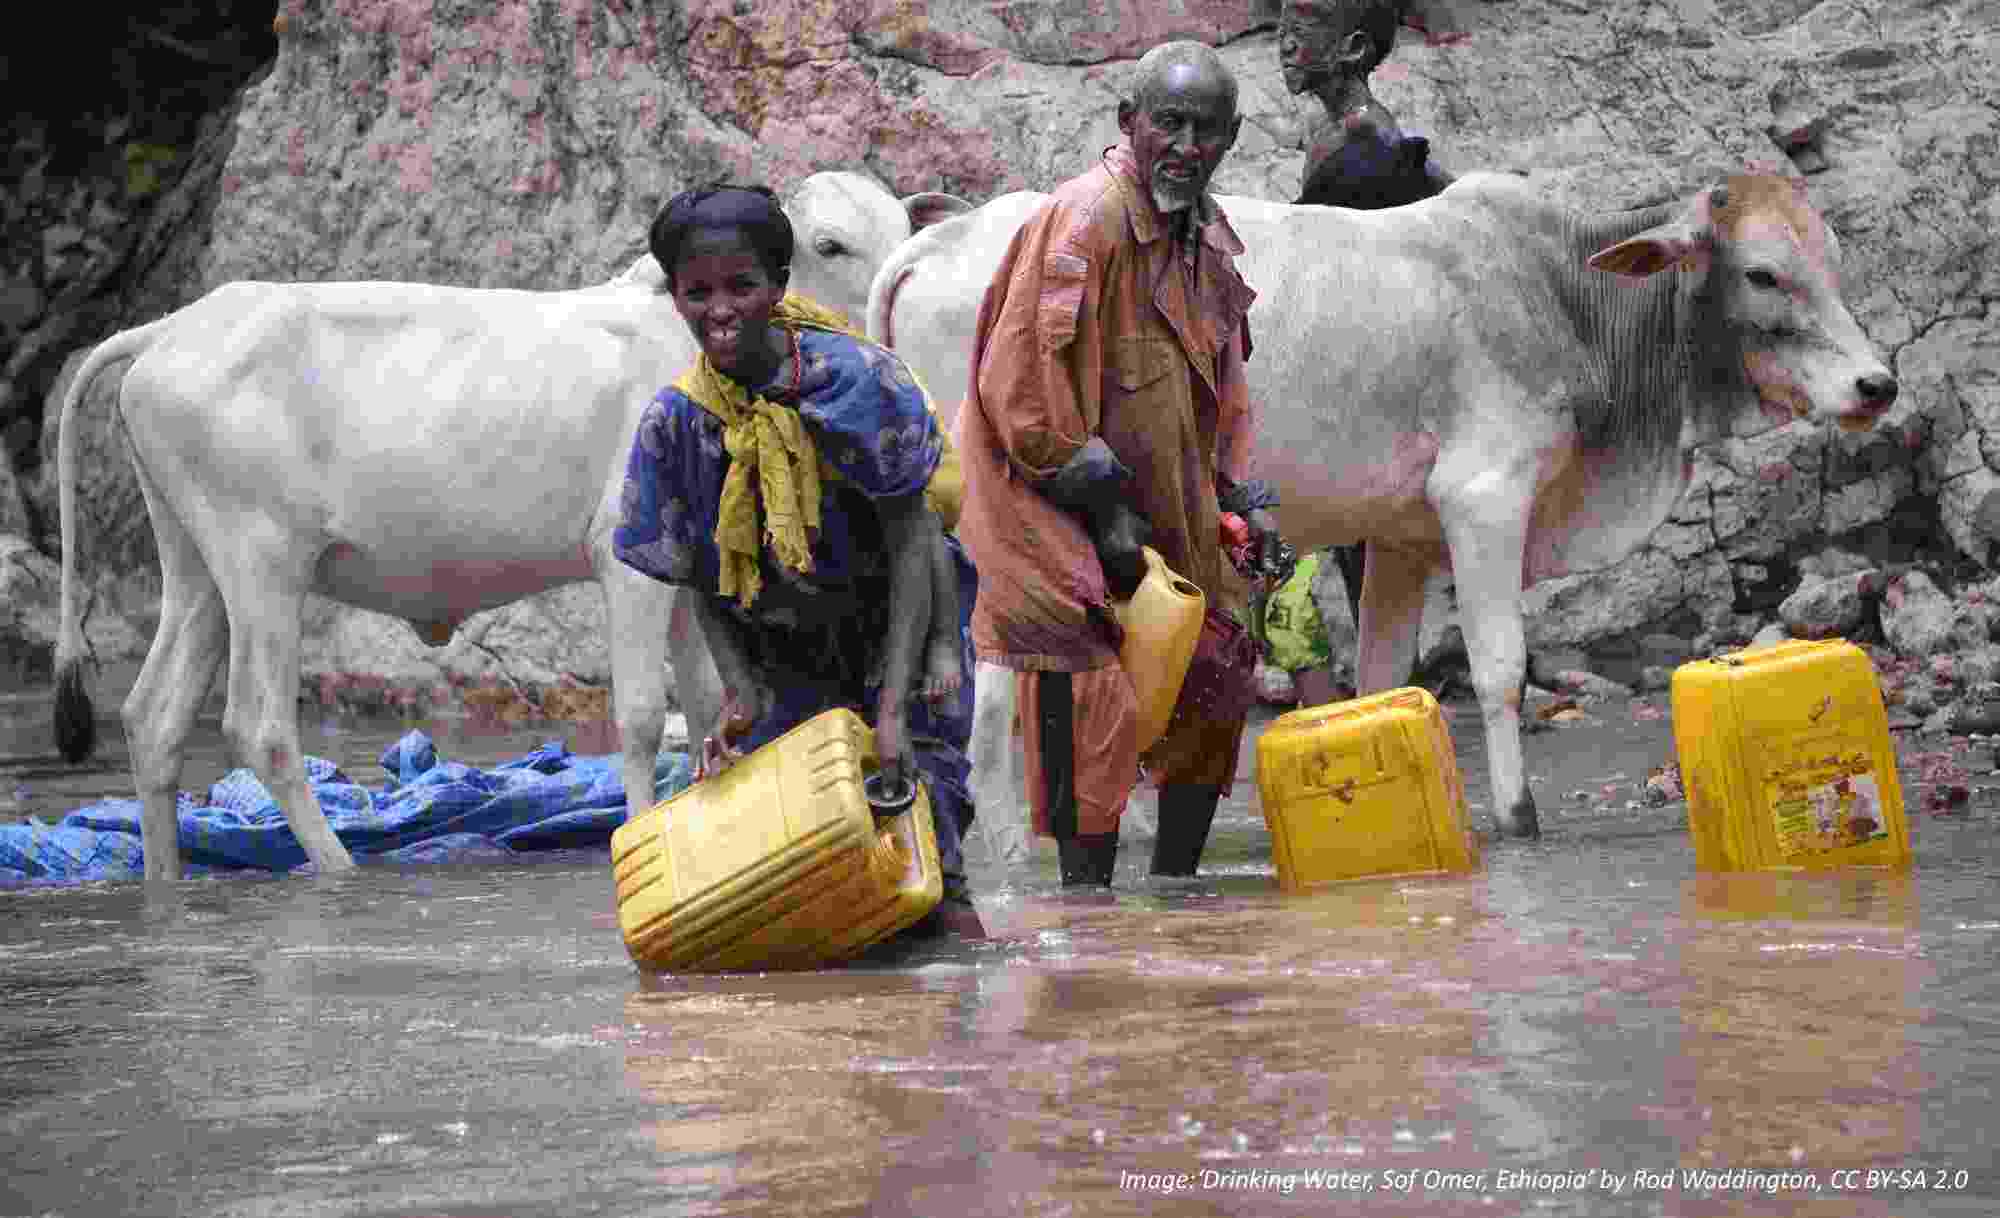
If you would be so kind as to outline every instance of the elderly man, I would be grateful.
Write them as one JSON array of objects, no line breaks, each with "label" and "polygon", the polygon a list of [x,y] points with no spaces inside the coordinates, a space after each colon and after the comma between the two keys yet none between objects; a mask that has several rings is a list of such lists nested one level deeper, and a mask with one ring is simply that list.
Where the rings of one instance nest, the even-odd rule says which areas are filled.
[{"label": "elderly man", "polygon": [[[959,533],[982,575],[971,627],[978,656],[1025,673],[1020,688],[1025,770],[1034,831],[1057,839],[1064,884],[1110,884],[1120,821],[1140,766],[1133,684],[1120,664],[1110,604],[1129,595],[1143,574],[1142,544],[1156,548],[1172,569],[1201,586],[1213,610],[1241,610],[1246,590],[1220,545],[1221,512],[1244,514],[1263,554],[1275,552],[1268,490],[1245,479],[1251,412],[1242,366],[1252,350],[1245,319],[1253,295],[1233,266],[1243,247],[1206,187],[1240,130],[1235,80],[1211,47],[1175,41],[1143,57],[1117,118],[1125,139],[1088,171],[1064,184],[1017,232],[985,295],[977,322],[972,380],[959,424],[966,495]],[[1194,875],[1218,801],[1233,781],[1247,703],[1229,688],[1247,651],[1236,620],[1213,614],[1196,667],[1209,665],[1205,688],[1224,696],[1193,706],[1186,695],[1164,737],[1142,760],[1161,784],[1154,874]]]}]

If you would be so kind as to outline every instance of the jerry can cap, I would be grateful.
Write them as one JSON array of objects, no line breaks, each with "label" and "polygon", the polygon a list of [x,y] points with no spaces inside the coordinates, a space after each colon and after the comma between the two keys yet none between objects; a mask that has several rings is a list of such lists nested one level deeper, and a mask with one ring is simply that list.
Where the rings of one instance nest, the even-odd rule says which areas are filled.
[{"label": "jerry can cap", "polygon": [[906,773],[901,775],[900,786],[893,790],[885,790],[884,775],[880,771],[867,775],[863,782],[863,792],[874,814],[878,816],[894,816],[906,811],[914,804],[917,788],[916,781]]}]

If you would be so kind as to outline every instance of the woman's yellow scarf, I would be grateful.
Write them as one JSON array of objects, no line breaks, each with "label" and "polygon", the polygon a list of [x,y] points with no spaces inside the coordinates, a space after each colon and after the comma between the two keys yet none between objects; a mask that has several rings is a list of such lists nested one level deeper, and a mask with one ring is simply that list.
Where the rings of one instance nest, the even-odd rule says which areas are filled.
[{"label": "woman's yellow scarf", "polygon": [[[719,556],[718,593],[750,607],[761,588],[760,550],[767,541],[778,561],[803,574],[812,571],[812,545],[820,525],[821,480],[839,475],[821,459],[796,409],[749,393],[701,354],[674,386],[724,424],[724,447],[732,461],[720,497],[714,540]],[[841,314],[796,293],[787,293],[773,311],[771,320],[788,329],[810,328],[867,340]],[[947,434],[943,458],[926,488],[926,501],[939,514],[947,531],[955,527],[963,495],[959,462]]]}]

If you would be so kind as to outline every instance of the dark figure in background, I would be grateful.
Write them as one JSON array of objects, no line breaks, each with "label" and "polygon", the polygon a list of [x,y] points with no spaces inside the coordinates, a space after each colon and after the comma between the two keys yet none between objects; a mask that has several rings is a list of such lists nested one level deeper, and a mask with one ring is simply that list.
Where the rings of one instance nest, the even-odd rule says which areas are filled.
[{"label": "dark figure in background", "polygon": [[[1427,138],[1403,132],[1390,112],[1371,94],[1368,77],[1391,53],[1406,0],[1285,0],[1281,14],[1279,46],[1286,88],[1294,95],[1310,91],[1325,107],[1309,138],[1300,203],[1370,210],[1400,206],[1436,195],[1452,180],[1430,157]],[[1357,544],[1329,548],[1343,576],[1351,611],[1358,627],[1361,585],[1365,567],[1365,546]],[[1330,689],[1306,692],[1307,703],[1326,700]]]},{"label": "dark figure in background", "polygon": [[724,707],[698,750],[697,775],[712,773],[819,712],[843,705],[871,718],[884,777],[921,779],[929,789],[946,894],[937,911],[916,929],[982,936],[963,873],[960,840],[973,812],[967,788],[971,657],[965,616],[977,592],[969,560],[941,527],[940,515],[957,511],[932,497],[950,448],[922,389],[898,356],[846,330],[836,314],[785,290],[794,247],[793,229],[772,192],[761,188],[725,187],[685,192],[672,200],[652,226],[649,242],[678,308],[702,349],[695,366],[658,394],[642,418],[630,457],[614,551],[621,561],[653,578],[698,589],[695,611],[724,685]]}]

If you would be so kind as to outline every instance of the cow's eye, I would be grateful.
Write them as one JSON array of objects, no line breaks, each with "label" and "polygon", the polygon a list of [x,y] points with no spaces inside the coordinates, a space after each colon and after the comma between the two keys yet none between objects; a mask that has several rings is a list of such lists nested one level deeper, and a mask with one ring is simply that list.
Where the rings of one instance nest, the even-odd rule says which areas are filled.
[{"label": "cow's eye", "polygon": [[829,258],[836,257],[845,252],[845,248],[841,242],[836,239],[822,236],[814,240],[814,249],[820,256]]},{"label": "cow's eye", "polygon": [[1760,267],[1749,269],[1746,273],[1746,277],[1752,285],[1761,289],[1772,289],[1778,287],[1778,278],[1772,271]]}]

